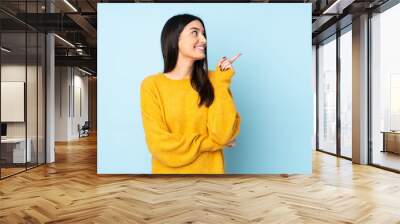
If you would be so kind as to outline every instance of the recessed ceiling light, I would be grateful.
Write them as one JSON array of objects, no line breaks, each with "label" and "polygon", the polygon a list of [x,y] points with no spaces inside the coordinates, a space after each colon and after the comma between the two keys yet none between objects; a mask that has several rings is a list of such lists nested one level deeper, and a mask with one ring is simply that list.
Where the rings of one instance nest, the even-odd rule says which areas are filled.
[{"label": "recessed ceiling light", "polygon": [[73,11],[78,12],[78,10],[69,2],[67,1],[69,0],[64,0],[64,1]]},{"label": "recessed ceiling light", "polygon": [[75,45],[74,45],[70,42],[60,36],[56,34],[53,35],[68,45],[74,48],[75,48]]},{"label": "recessed ceiling light", "polygon": [[10,53],[12,51],[4,47],[1,47],[1,51],[3,51],[7,53]]},{"label": "recessed ceiling light", "polygon": [[354,2],[356,0],[337,0],[327,8],[322,14],[342,14],[344,9]]},{"label": "recessed ceiling light", "polygon": [[89,75],[92,76],[92,74],[87,71],[82,69],[78,67],[78,71],[79,70],[84,73]]}]

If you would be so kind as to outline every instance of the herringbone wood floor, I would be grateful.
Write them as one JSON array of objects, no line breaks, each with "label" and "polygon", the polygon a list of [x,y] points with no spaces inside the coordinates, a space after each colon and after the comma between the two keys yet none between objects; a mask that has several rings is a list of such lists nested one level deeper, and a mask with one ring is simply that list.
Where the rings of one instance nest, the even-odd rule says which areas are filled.
[{"label": "herringbone wood floor", "polygon": [[0,181],[0,223],[174,223],[352,223],[400,223],[400,175],[368,166],[353,165],[351,162],[318,152],[313,155],[313,174],[309,176],[303,175],[254,175],[208,176],[150,176],[118,175],[100,176],[96,174],[96,140],[94,136],[73,142],[56,145],[56,163],[40,167],[4,180]]}]

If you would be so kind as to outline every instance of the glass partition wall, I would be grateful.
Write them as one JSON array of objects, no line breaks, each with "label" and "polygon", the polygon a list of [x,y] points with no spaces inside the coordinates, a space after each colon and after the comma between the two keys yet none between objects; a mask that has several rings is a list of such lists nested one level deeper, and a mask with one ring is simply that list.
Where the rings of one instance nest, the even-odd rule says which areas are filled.
[{"label": "glass partition wall", "polygon": [[[0,45],[1,49],[0,64],[0,81],[1,83],[0,90],[1,95],[0,100],[1,141],[0,148],[0,178],[2,179],[15,174],[45,163],[45,60],[46,56],[45,47],[45,34],[28,25],[21,21],[19,21],[10,14],[0,11]],[[21,11],[31,13],[38,13],[43,11],[43,7],[44,1],[20,1],[17,6]]]},{"label": "glass partition wall", "polygon": [[26,110],[25,103],[27,66],[26,65],[26,33],[22,32],[8,33],[2,32],[1,37],[2,54],[1,59],[1,108],[1,123],[2,129],[0,151],[1,149],[1,178],[26,170],[26,161],[30,163],[31,151],[26,149],[30,147],[26,143]]},{"label": "glass partition wall", "polygon": [[[369,109],[368,114],[369,141],[368,164],[400,173],[400,65],[399,61],[400,55],[400,34],[397,27],[400,22],[400,4],[393,1],[389,1],[375,10],[369,17],[368,35],[369,43],[368,50],[369,54],[368,105]],[[317,100],[317,150],[350,159],[352,155],[352,123],[352,89],[352,35],[351,25],[336,33],[336,37],[331,37],[317,45]]]},{"label": "glass partition wall", "polygon": [[399,61],[400,55],[400,34],[398,31],[398,25],[400,22],[400,3],[385,11],[373,15],[371,19],[371,57],[372,61],[371,65],[371,97],[370,102],[371,106],[370,117],[371,122],[370,131],[371,144],[370,155],[371,164],[384,168],[400,172],[400,65]]},{"label": "glass partition wall", "polygon": [[340,113],[340,153],[342,157],[352,158],[352,38],[351,25],[345,29],[341,32],[340,41],[339,57],[340,73]]},{"label": "glass partition wall", "polygon": [[336,71],[336,36],[333,36],[320,44],[317,51],[318,57],[318,96],[318,145],[318,149],[331,153],[336,154],[336,83],[337,76]]},{"label": "glass partition wall", "polygon": [[352,138],[352,71],[352,38],[351,25],[350,25],[320,43],[317,47],[317,113],[317,150],[349,159],[352,157],[352,150],[351,146]]}]

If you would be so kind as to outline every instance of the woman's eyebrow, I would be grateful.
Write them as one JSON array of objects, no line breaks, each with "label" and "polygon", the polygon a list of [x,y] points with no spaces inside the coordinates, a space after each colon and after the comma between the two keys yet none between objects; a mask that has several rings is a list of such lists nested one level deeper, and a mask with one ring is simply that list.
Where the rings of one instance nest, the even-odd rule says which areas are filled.
[{"label": "woman's eyebrow", "polygon": [[196,27],[191,27],[190,30],[202,30]]}]

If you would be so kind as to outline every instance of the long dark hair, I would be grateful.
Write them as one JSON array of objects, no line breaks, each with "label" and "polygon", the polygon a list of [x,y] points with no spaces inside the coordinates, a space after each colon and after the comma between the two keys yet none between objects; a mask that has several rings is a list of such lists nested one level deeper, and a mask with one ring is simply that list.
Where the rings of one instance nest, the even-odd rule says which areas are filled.
[{"label": "long dark hair", "polygon": [[[164,62],[164,73],[172,71],[175,67],[178,59],[179,48],[178,45],[179,37],[185,26],[192,21],[197,20],[205,27],[203,21],[198,17],[188,14],[182,14],[171,17],[166,23],[163,28],[161,35],[161,45]],[[214,90],[208,76],[207,50],[205,47],[205,59],[194,61],[191,77],[191,84],[194,89],[198,92],[200,98],[199,107],[204,104],[208,107],[211,105],[214,100]],[[204,35],[206,38],[206,34],[204,30]]]}]

